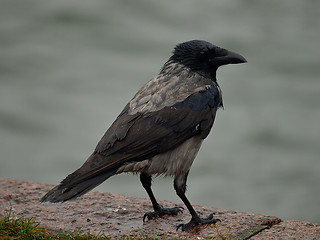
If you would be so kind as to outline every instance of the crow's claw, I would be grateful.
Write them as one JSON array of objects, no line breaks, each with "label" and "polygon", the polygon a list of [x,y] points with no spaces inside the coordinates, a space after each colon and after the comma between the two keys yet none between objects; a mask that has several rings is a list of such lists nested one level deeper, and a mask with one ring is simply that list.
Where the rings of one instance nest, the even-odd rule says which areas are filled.
[{"label": "crow's claw", "polygon": [[206,218],[192,218],[189,223],[183,224],[179,224],[176,229],[177,230],[179,230],[181,228],[182,231],[185,231],[199,225],[212,224],[219,222],[221,222],[221,220],[219,219],[213,219],[213,214],[211,214]]},{"label": "crow's claw", "polygon": [[152,212],[148,212],[144,214],[143,218],[143,222],[145,222],[146,219],[151,220],[160,217],[164,215],[175,215],[183,211],[184,208],[182,207],[164,208],[161,205],[160,208],[156,211]]}]

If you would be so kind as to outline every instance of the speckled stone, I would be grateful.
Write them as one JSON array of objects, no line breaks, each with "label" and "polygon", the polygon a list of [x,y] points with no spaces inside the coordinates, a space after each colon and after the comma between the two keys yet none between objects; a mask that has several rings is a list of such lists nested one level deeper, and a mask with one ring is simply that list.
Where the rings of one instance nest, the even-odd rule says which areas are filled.
[{"label": "speckled stone", "polygon": [[[196,211],[202,216],[206,216],[213,212],[216,218],[220,219],[221,223],[214,225],[200,226],[195,228],[191,231],[186,232],[176,231],[176,225],[190,221],[190,215],[186,209],[182,213],[175,216],[166,216],[157,219],[144,222],[142,220],[144,213],[152,210],[149,199],[136,197],[132,197],[104,192],[92,191],[76,200],[63,203],[40,203],[39,199],[54,186],[30,181],[15,180],[0,178],[0,213],[2,215],[12,207],[16,217],[24,216],[31,217],[42,224],[39,224],[53,231],[66,230],[64,231],[73,231],[79,228],[81,232],[101,233],[115,237],[123,235],[129,236],[143,234],[144,236],[157,237],[165,236],[169,238],[172,237],[181,237],[191,239],[213,238],[222,235],[226,236],[230,239],[320,239],[320,225],[316,224],[297,221],[290,221],[282,222],[277,217],[245,212],[240,212],[196,205],[194,205]],[[159,203],[167,207],[171,207],[183,205],[165,201],[159,201]]]}]

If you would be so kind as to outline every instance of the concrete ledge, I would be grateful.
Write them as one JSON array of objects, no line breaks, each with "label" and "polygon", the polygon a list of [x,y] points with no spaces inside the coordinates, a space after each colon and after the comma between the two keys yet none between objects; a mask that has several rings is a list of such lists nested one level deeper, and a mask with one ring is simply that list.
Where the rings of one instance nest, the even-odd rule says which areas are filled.
[{"label": "concrete ledge", "polygon": [[[74,201],[56,204],[50,203],[39,203],[39,199],[54,186],[29,181],[13,180],[0,178],[0,214],[4,214],[9,209],[11,204],[16,217],[24,216],[27,217],[32,217],[42,225],[54,231],[64,230],[69,231],[73,231],[79,229],[84,232],[99,233],[99,232],[116,237],[123,235],[135,235],[141,231],[145,236],[156,237],[166,236],[167,238],[178,237],[185,237],[188,239],[214,238],[220,235],[226,236],[231,239],[320,239],[320,224],[310,223],[298,221],[286,221],[282,222],[279,218],[272,216],[268,216],[254,213],[240,212],[196,205],[194,205],[197,212],[202,216],[206,216],[213,212],[222,222],[215,226],[201,226],[196,228],[189,232],[176,231],[175,229],[178,224],[190,221],[190,215],[186,209],[183,213],[175,216],[168,216],[143,223],[142,218],[144,213],[152,210],[149,200],[145,198],[131,197],[110,193],[93,191]],[[162,205],[171,207],[180,205],[165,201],[160,201]]]}]

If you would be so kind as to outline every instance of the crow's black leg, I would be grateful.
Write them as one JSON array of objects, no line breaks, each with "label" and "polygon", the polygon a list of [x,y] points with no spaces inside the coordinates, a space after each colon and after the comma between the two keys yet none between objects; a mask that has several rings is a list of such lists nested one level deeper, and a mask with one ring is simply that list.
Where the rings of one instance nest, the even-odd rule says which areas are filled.
[{"label": "crow's black leg", "polygon": [[157,218],[158,217],[165,215],[175,215],[182,211],[183,207],[165,208],[158,204],[158,203],[151,189],[151,180],[152,182],[151,176],[150,176],[145,173],[141,173],[140,178],[140,180],[148,195],[152,203],[154,210],[154,212],[149,212],[144,214],[143,219],[144,222],[147,217],[148,220]]},{"label": "crow's black leg", "polygon": [[192,228],[198,225],[211,224],[215,223],[221,220],[217,219],[213,219],[213,214],[211,214],[206,218],[201,218],[196,212],[190,203],[185,194],[186,190],[186,182],[188,174],[187,172],[185,175],[176,177],[174,181],[174,187],[178,196],[179,196],[186,206],[192,216],[191,221],[185,224],[180,224],[177,226],[177,230],[180,228],[184,231],[188,229]]}]

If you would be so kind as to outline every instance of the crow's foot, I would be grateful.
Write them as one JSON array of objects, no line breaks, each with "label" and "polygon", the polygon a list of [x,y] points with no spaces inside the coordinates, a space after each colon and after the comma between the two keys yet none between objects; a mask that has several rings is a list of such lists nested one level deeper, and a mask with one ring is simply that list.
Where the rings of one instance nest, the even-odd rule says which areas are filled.
[{"label": "crow's foot", "polygon": [[213,219],[213,214],[211,214],[206,218],[199,218],[201,217],[195,218],[192,217],[192,218],[189,223],[185,224],[180,224],[177,226],[177,230],[179,230],[181,228],[182,231],[185,231],[199,225],[212,224],[219,222],[221,222],[221,220],[219,219]]},{"label": "crow's foot", "polygon": [[161,207],[157,210],[153,212],[148,212],[144,214],[143,219],[143,223],[147,217],[148,220],[154,219],[160,217],[164,215],[175,215],[181,212],[182,212],[183,208],[184,207],[163,208],[165,207],[159,206]]}]

